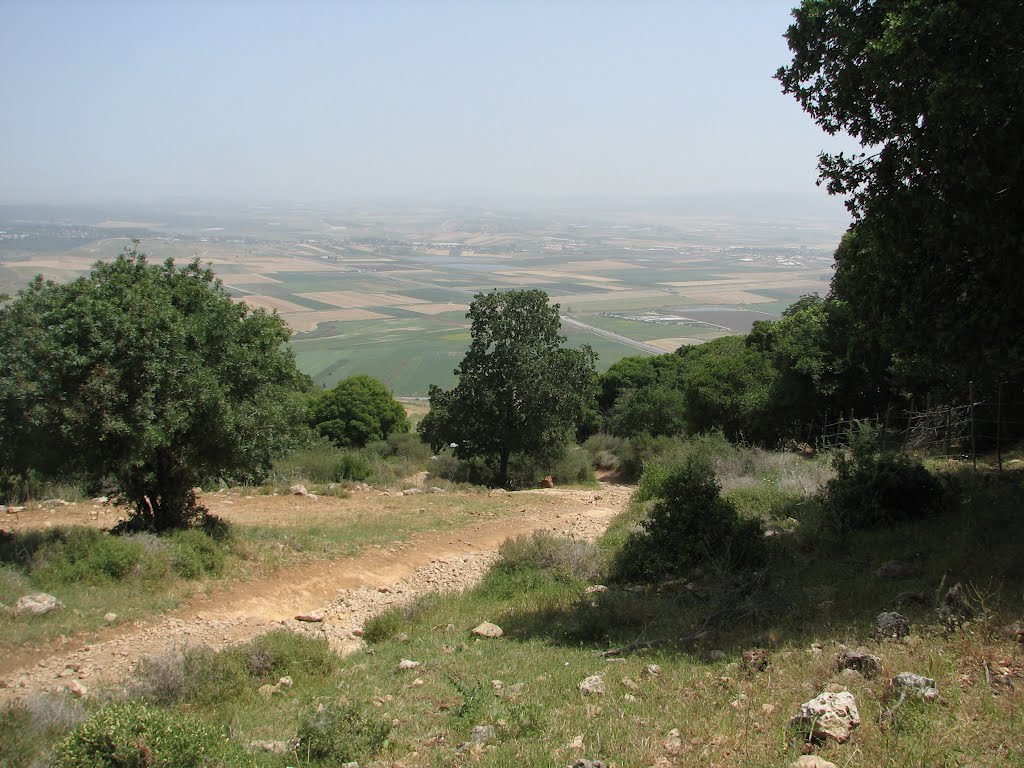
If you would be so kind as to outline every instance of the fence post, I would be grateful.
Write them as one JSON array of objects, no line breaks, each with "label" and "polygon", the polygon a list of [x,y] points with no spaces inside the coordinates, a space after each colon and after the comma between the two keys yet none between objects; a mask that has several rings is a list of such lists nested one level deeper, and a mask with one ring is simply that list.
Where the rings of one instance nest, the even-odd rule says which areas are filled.
[{"label": "fence post", "polygon": [[971,436],[971,451],[973,468],[977,470],[977,459],[976,452],[975,429],[974,406],[974,398],[973,379],[969,384],[970,405],[969,403],[970,412]]},{"label": "fence post", "polygon": [[1002,430],[1001,423],[1001,410],[1003,387],[1002,381],[1000,381],[997,390],[997,429],[996,440],[997,458],[998,472],[1002,473],[1003,465],[1001,447],[1001,434]]},{"label": "fence post", "polygon": [[952,407],[951,405],[947,407],[947,414],[945,430],[945,457],[949,460],[951,441],[951,417]]}]

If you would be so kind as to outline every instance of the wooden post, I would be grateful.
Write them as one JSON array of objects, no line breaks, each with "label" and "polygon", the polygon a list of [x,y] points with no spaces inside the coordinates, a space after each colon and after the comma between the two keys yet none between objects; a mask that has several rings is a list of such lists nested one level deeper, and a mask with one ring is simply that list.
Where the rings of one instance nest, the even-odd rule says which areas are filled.
[{"label": "wooden post", "polygon": [[973,379],[970,383],[969,391],[970,397],[970,405],[971,445],[971,451],[973,467],[976,471],[977,467],[976,447],[975,434],[974,403],[974,398]]},{"label": "wooden post", "polygon": [[997,427],[996,442],[997,456],[998,472],[1002,473],[1003,465],[1001,447],[1001,434],[1002,430],[1001,423],[1001,410],[1003,387],[1003,383],[999,382],[997,390]]},{"label": "wooden post", "polygon": [[948,460],[950,454],[951,438],[951,418],[952,406],[948,406],[947,411],[945,443],[945,455]]}]

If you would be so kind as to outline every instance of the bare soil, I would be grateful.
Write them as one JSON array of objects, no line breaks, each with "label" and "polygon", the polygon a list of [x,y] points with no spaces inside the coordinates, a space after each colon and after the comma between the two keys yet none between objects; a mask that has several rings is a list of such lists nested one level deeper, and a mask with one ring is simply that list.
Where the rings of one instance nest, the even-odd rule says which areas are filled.
[{"label": "bare soil", "polygon": [[[361,646],[361,628],[367,619],[394,606],[404,605],[431,591],[461,591],[477,583],[494,559],[503,540],[542,529],[581,539],[594,539],[625,506],[632,488],[603,482],[598,489],[548,489],[482,496],[454,493],[439,495],[389,496],[370,489],[357,492],[349,499],[212,495],[202,500],[211,510],[229,520],[264,526],[310,525],[389,506],[412,504],[455,507],[475,500],[518,508],[451,531],[430,531],[384,548],[368,548],[355,557],[283,567],[268,578],[249,582],[229,582],[209,594],[193,597],[174,612],[128,625],[115,625],[86,640],[72,640],[43,649],[31,649],[0,659],[0,704],[34,693],[59,691],[74,678],[92,689],[126,680],[142,659],[194,645],[220,648],[249,640],[265,632],[282,627],[325,636],[336,650],[344,654]],[[19,528],[74,524],[110,527],[115,513],[93,504],[57,505],[22,511],[16,520],[7,519],[5,528]],[[321,622],[300,622],[294,617],[318,610],[325,616]]]}]

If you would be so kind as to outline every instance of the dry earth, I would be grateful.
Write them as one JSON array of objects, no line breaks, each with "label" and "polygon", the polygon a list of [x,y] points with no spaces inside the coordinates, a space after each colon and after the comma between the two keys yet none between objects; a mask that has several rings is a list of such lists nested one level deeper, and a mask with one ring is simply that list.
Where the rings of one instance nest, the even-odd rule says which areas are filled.
[{"label": "dry earth", "polygon": [[[70,641],[66,645],[22,652],[0,660],[0,704],[37,692],[59,691],[72,680],[82,680],[89,689],[125,680],[143,658],[198,644],[218,648],[243,642],[280,626],[325,636],[341,654],[359,648],[361,629],[367,619],[391,607],[407,604],[426,592],[462,590],[476,583],[495,559],[497,548],[505,539],[542,529],[581,539],[594,539],[626,504],[632,488],[603,482],[597,490],[549,489],[507,493],[509,503],[523,508],[514,515],[485,521],[450,531],[425,533],[386,548],[370,548],[355,557],[286,567],[265,580],[232,583],[208,596],[195,597],[170,614],[107,629],[87,641]],[[210,510],[229,519],[264,525],[307,524],[312,516],[337,514],[338,500],[287,497],[211,498]],[[112,521],[83,504],[22,515],[16,527],[85,523],[109,526]],[[366,490],[352,496],[356,506],[381,505],[390,500],[378,491]],[[323,612],[322,622],[299,622],[294,617],[314,611]],[[459,493],[433,497],[434,503],[456,503],[463,498]]]}]

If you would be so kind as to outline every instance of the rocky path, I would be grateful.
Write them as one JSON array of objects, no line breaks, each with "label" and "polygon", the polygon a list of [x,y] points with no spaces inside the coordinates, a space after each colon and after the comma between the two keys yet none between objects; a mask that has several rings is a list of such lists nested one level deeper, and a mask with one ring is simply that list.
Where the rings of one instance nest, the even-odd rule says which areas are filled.
[{"label": "rocky path", "polygon": [[[404,605],[429,592],[462,590],[476,583],[495,559],[497,549],[503,540],[542,529],[585,540],[595,538],[626,505],[631,488],[603,483],[598,490],[547,490],[518,492],[517,497],[540,493],[559,498],[553,510],[548,504],[542,513],[525,509],[521,516],[488,521],[454,531],[428,533],[387,549],[372,549],[352,558],[321,562],[284,569],[263,581],[236,584],[208,599],[195,598],[170,615],[109,630],[97,641],[72,646],[31,659],[19,658],[14,665],[0,663],[0,703],[34,693],[59,691],[68,688],[90,689],[124,680],[142,659],[197,644],[218,648],[246,641],[281,626],[326,636],[336,650],[345,654],[359,647],[362,624],[369,618],[393,606]],[[300,623],[294,617],[314,612],[321,621]]]}]

